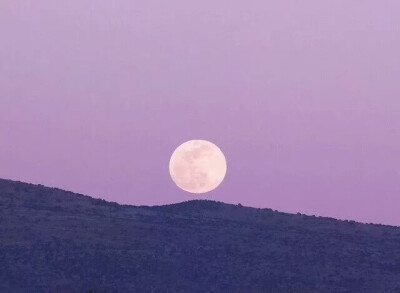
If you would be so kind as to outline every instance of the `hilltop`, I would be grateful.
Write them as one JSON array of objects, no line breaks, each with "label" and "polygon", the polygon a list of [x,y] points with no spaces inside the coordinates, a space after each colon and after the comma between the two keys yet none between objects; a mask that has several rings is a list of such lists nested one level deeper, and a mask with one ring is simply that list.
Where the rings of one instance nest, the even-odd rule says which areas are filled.
[{"label": "hilltop", "polygon": [[119,292],[254,292],[337,293],[341,292],[362,293],[380,293],[400,292],[400,228],[380,225],[365,224],[311,216],[287,214],[267,209],[257,209],[211,201],[196,200],[165,206],[127,206],[53,188],[0,179],[0,292],[80,292],[84,293]]}]

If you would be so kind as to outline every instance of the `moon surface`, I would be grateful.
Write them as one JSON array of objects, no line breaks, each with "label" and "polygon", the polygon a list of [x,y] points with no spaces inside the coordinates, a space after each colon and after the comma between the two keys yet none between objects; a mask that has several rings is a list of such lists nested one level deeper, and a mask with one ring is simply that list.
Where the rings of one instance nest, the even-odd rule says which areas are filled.
[{"label": "moon surface", "polygon": [[170,174],[172,179],[179,188],[190,193],[197,193],[195,194],[210,192],[219,186],[224,179],[227,171],[227,165],[225,157],[222,151],[214,144],[208,141],[202,140],[192,140],[184,143],[175,150],[171,157],[169,167]]}]

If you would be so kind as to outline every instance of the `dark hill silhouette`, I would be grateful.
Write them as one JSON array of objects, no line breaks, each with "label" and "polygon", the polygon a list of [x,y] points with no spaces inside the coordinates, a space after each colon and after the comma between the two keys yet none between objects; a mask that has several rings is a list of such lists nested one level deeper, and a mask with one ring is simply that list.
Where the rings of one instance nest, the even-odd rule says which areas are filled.
[{"label": "dark hill silhouette", "polygon": [[281,213],[267,209],[256,209],[210,201],[192,201],[164,206],[144,207],[124,206],[57,189],[0,179],[0,292],[91,292],[95,293],[108,292],[225,292],[318,293],[383,293],[400,292],[400,228],[367,224],[331,219]]}]

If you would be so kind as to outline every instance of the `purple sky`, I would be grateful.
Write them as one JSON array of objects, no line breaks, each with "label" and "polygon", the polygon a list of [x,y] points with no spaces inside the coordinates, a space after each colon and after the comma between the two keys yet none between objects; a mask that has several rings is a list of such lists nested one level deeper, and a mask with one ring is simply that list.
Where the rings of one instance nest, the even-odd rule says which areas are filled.
[{"label": "purple sky", "polygon": [[168,175],[168,161],[175,147],[189,139],[205,139],[214,142],[224,151],[229,165],[226,180],[218,189],[202,198],[259,207],[268,207],[288,212],[299,212],[361,221],[400,225],[400,2],[396,0],[274,1],[256,0],[252,1],[122,0],[1,0],[0,5],[0,177],[54,186],[126,204],[162,204],[182,201],[198,197],[178,190]]}]

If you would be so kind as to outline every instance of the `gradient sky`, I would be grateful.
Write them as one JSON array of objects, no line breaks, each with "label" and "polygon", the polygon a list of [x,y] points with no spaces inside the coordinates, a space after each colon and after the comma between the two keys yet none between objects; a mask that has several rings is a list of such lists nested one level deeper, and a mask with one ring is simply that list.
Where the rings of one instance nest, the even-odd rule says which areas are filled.
[{"label": "gradient sky", "polygon": [[0,177],[54,186],[126,204],[166,204],[200,197],[178,190],[168,175],[169,157],[177,146],[190,139],[205,139],[216,143],[225,153],[229,166],[226,180],[217,190],[201,197],[231,203],[362,221],[400,225],[400,4],[399,0],[271,1],[204,0],[200,1],[174,0],[115,0],[1,0],[0,5]]}]

